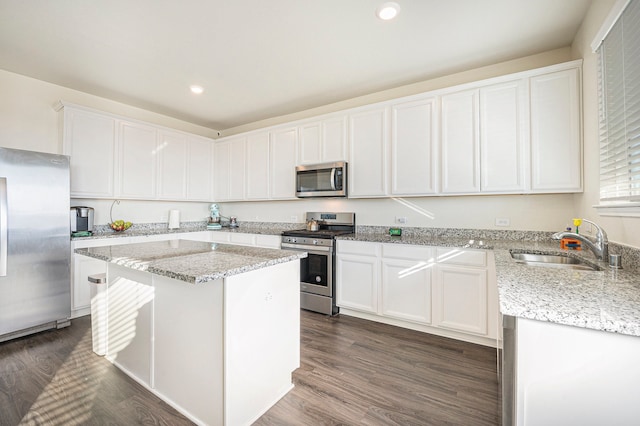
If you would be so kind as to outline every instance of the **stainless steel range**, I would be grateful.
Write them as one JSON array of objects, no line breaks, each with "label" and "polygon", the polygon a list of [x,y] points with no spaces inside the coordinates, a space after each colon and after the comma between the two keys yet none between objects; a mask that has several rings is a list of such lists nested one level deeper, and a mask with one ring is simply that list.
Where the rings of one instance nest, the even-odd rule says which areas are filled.
[{"label": "stainless steel range", "polygon": [[335,236],[355,233],[355,213],[315,212],[307,212],[306,217],[307,224],[314,224],[303,229],[282,232],[282,242],[281,247],[284,249],[304,251],[308,252],[308,257],[301,260],[301,308],[333,316],[339,312],[335,299]]}]

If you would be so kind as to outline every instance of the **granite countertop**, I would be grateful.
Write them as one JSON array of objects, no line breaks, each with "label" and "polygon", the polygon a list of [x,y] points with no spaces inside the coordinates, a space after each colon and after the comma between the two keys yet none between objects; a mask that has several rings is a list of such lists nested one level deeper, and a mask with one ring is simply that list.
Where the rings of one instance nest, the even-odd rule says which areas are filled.
[{"label": "granite countertop", "polygon": [[168,277],[191,283],[198,284],[271,266],[276,264],[288,262],[307,257],[307,252],[250,247],[184,240],[170,240],[165,241],[129,244],[90,248],[76,249],[75,253],[102,260],[134,269]]},{"label": "granite countertop", "polygon": [[[610,243],[610,253],[623,254],[623,270],[612,270],[605,262],[597,261],[590,251],[561,250],[557,242],[551,240],[548,232],[421,228],[405,229],[402,236],[389,236],[388,228],[359,226],[357,233],[339,236],[340,240],[493,250],[495,260],[500,312],[505,315],[636,336],[640,336],[640,250]],[[146,243],[76,250],[76,252],[106,260],[116,258],[113,248],[121,247],[123,251],[115,263],[125,264],[129,262],[135,268],[195,283],[203,282],[266,266],[271,262],[277,261],[262,252],[275,250],[217,244],[215,256],[210,253],[211,243],[188,242],[195,244],[204,244],[207,248],[203,251],[174,256],[162,256],[138,259],[134,256],[124,254],[125,248],[143,244],[155,244],[166,247],[166,242]],[[510,256],[510,251],[524,251],[574,256],[600,267],[600,271],[565,270],[516,263]],[[106,238],[205,231],[207,227],[203,224],[175,230],[155,226],[148,229],[131,229],[122,233],[108,231],[77,239]],[[229,232],[279,235],[286,229],[298,229],[304,224],[258,223],[246,223],[237,228],[225,228],[209,232]],[[179,242],[186,251],[190,250],[185,241]],[[293,256],[303,257],[301,252],[288,252]]]},{"label": "granite countertop", "polygon": [[[510,235],[514,239],[495,239],[490,235],[471,238],[454,233],[434,232],[410,234],[395,238],[383,233],[370,233],[354,234],[337,237],[342,240],[425,245],[494,250],[500,314],[635,336],[640,336],[640,275],[634,265],[635,257],[623,255],[623,269],[618,270],[610,268],[607,263],[597,260],[590,251],[562,250],[557,242],[543,236],[540,240],[527,240],[516,234]],[[578,258],[602,269],[598,271],[571,270],[529,265],[515,262],[510,251],[569,255]],[[610,252],[618,254],[618,249],[610,244]]]},{"label": "granite countertop", "polygon": [[[116,232],[105,226],[96,227],[97,229],[91,236],[81,237],[71,237],[71,241],[112,238],[132,237],[168,234],[176,234],[207,231],[210,232],[220,232],[243,233],[280,236],[283,231],[291,228],[292,225],[267,223],[263,224],[259,223],[246,223],[234,228],[224,227],[218,230],[210,230],[206,228],[206,222],[201,222],[194,225],[183,227],[176,229],[168,229],[165,224],[136,224],[131,228],[122,232]],[[298,228],[303,227],[305,224],[298,224]]]}]

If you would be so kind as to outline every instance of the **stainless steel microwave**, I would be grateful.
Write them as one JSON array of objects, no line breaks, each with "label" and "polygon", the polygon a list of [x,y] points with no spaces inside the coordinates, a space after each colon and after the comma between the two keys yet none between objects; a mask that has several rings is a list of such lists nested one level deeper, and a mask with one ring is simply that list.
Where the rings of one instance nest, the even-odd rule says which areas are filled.
[{"label": "stainless steel microwave", "polygon": [[347,162],[333,162],[320,164],[300,166],[296,166],[296,196],[300,198],[315,197],[347,197]]}]

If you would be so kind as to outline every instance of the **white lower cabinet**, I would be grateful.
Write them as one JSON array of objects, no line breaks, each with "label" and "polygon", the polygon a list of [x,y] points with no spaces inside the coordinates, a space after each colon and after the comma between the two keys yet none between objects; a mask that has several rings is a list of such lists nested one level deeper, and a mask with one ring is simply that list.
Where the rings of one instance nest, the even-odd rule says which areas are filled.
[{"label": "white lower cabinet", "polygon": [[[487,315],[488,303],[488,279],[487,252],[477,250],[473,251],[454,248],[437,248],[437,255],[438,266],[437,271],[438,276],[437,283],[434,289],[434,299],[435,325],[444,328],[483,335],[487,335],[489,319]],[[495,319],[495,314],[490,317]]]},{"label": "white lower cabinet", "polygon": [[351,255],[337,256],[336,275],[337,282],[344,284],[336,286],[336,298],[338,306],[355,309],[361,311],[373,313],[377,313],[379,280],[378,263],[378,257]]},{"label": "white lower cabinet", "polygon": [[91,301],[90,286],[88,279],[89,275],[104,273],[106,272],[106,262],[73,253],[75,249],[80,248],[97,247],[130,243],[129,238],[115,238],[95,239],[72,241],[71,246],[72,253],[71,258],[71,319],[90,314],[90,305]]},{"label": "white lower cabinet", "polygon": [[396,259],[386,259],[382,258],[382,277],[381,284],[382,288],[381,307],[381,313],[386,316],[425,324],[431,324],[432,284],[432,268],[433,264],[426,261],[420,261]]},{"label": "white lower cabinet", "polygon": [[441,327],[465,332],[469,332],[483,335],[487,333],[487,269],[459,266],[439,265],[437,285],[434,290],[434,297],[436,317],[435,325]]},{"label": "white lower cabinet", "polygon": [[336,279],[337,303],[342,313],[377,321],[490,346],[496,346],[497,327],[493,320],[497,315],[497,291],[495,283],[494,267],[490,259],[491,253],[483,250],[470,250],[439,248],[417,245],[377,243],[337,240]]}]

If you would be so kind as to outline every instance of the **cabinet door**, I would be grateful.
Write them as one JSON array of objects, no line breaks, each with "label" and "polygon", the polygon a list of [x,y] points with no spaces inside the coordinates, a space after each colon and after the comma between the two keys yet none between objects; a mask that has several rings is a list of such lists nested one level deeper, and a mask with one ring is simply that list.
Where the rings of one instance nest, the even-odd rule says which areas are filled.
[{"label": "cabinet door", "polygon": [[432,285],[431,277],[433,264],[426,261],[391,259],[382,259],[382,278],[381,282],[382,290],[382,314],[386,316],[429,325],[431,321],[431,307],[432,299],[431,295]]},{"label": "cabinet door", "polygon": [[229,184],[229,194],[231,200],[245,200],[246,179],[245,181],[246,138],[232,141],[230,145],[230,152],[229,175],[230,179]]},{"label": "cabinet door", "polygon": [[349,197],[355,198],[380,197],[387,195],[387,143],[388,138],[387,121],[387,108],[382,108],[351,114],[349,124],[350,134],[349,138],[350,154],[350,162],[348,170],[349,178]]},{"label": "cabinet door", "polygon": [[347,125],[346,116],[339,117],[328,119],[322,121],[322,133],[321,156],[321,161],[326,162],[347,161]]},{"label": "cabinet door", "polygon": [[269,198],[269,132],[262,132],[264,133],[252,134],[247,137],[247,188],[247,199],[252,200],[263,200]]},{"label": "cabinet door", "polygon": [[441,120],[442,134],[442,193],[474,193],[480,191],[478,120],[478,90],[471,90],[442,96],[442,116]]},{"label": "cabinet door", "polygon": [[99,198],[109,198],[114,196],[114,185],[116,126],[116,120],[110,117],[65,107],[64,112],[64,153],[70,156],[71,196]]},{"label": "cabinet door", "polygon": [[215,201],[227,201],[240,200],[244,199],[245,179],[245,156],[246,138],[241,137],[214,144],[214,174],[215,178],[214,183],[214,189]]},{"label": "cabinet door", "polygon": [[529,165],[527,159],[528,135],[527,116],[528,118],[526,83],[525,79],[491,86],[480,89],[480,114],[481,188],[482,192],[521,192],[527,189],[526,177],[529,173]]},{"label": "cabinet door", "polygon": [[295,199],[295,168],[296,162],[297,128],[290,128],[274,131],[271,136],[271,199]]},{"label": "cabinet door", "polygon": [[159,136],[158,157],[159,161],[158,198],[162,199],[177,200],[182,200],[186,198],[187,173],[188,148],[187,136],[183,134],[163,131],[159,131]]},{"label": "cabinet door", "polygon": [[582,190],[581,168],[582,158],[581,148],[580,91],[580,77],[578,69],[571,69],[530,78],[531,94],[531,137],[532,169],[532,190],[540,192],[573,192]]},{"label": "cabinet door", "polygon": [[379,274],[378,269],[378,258],[374,257],[347,255],[338,255],[336,263],[336,291],[337,295],[336,300],[338,306],[371,313],[377,313],[378,309]]},{"label": "cabinet door", "polygon": [[95,259],[83,255],[73,254],[73,272],[72,303],[71,308],[73,317],[85,315],[89,313],[90,305],[90,290],[91,286],[87,279],[90,275],[102,273],[106,273],[106,262],[101,260]]},{"label": "cabinet door", "polygon": [[434,299],[437,304],[434,308],[434,313],[436,317],[435,326],[476,334],[487,335],[487,269],[469,268],[445,265],[440,264],[437,268],[438,274],[438,282],[434,289]]},{"label": "cabinet door", "polygon": [[320,163],[322,162],[321,149],[321,137],[322,129],[320,121],[303,125],[299,129],[299,155],[298,164],[309,164]]},{"label": "cabinet door", "polygon": [[212,141],[208,139],[193,137],[188,137],[188,144],[187,175],[187,199],[195,201],[208,201],[212,199]]},{"label": "cabinet door", "polygon": [[304,125],[299,128],[299,142],[298,149],[299,153],[298,164],[312,164],[328,162],[345,161],[347,158],[347,132],[346,115],[328,119],[318,122],[309,123]]},{"label": "cabinet door", "polygon": [[391,167],[391,193],[395,195],[417,195],[432,194],[436,192],[436,113],[437,107],[436,98],[429,98],[424,100],[394,105],[392,109]]},{"label": "cabinet door", "polygon": [[118,196],[127,198],[150,199],[156,198],[157,148],[157,132],[154,127],[122,121],[119,127],[119,159],[120,157]]},{"label": "cabinet door", "polygon": [[213,172],[214,176],[214,200],[219,202],[230,200],[229,184],[230,178],[230,151],[231,151],[229,142],[216,142],[213,147],[214,153],[214,168]]}]

